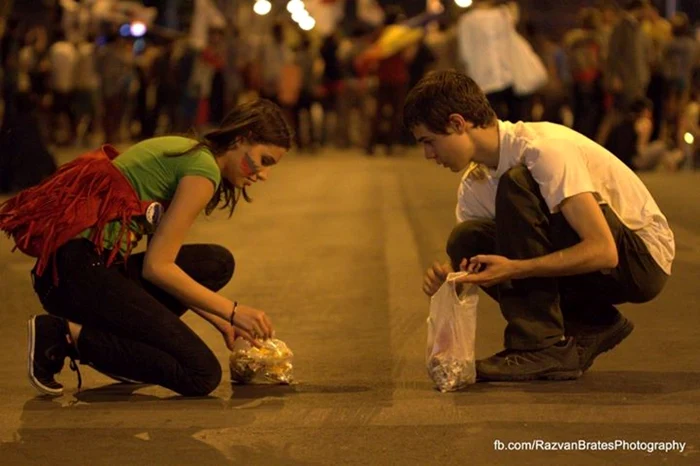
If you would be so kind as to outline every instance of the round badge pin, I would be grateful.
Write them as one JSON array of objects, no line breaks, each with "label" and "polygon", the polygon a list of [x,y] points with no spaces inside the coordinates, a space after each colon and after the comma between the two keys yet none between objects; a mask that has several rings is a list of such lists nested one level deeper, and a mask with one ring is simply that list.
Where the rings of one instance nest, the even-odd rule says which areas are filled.
[{"label": "round badge pin", "polygon": [[147,208],[146,213],[146,219],[149,224],[154,228],[158,226],[162,217],[164,209],[161,203],[155,202],[150,204]]}]

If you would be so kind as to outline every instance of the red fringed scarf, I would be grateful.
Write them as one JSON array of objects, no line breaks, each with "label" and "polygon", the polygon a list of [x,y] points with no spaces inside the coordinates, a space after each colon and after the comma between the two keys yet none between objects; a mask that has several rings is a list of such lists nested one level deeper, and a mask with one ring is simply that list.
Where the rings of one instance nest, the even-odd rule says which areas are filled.
[{"label": "red fringed scarf", "polygon": [[[0,205],[0,229],[15,240],[13,251],[17,249],[30,256],[37,257],[36,275],[42,275],[58,248],[87,229],[94,228],[90,240],[95,243],[98,252],[103,253],[104,228],[111,221],[120,220],[121,226],[116,245],[120,245],[133,217],[143,215],[152,201],[142,201],[125,176],[111,162],[120,154],[113,146],[105,145],[99,149],[83,155],[64,165],[55,173],[38,185],[25,190]],[[119,247],[115,247],[108,256],[107,265],[111,265],[119,251]],[[132,243],[128,241],[127,256],[131,251]],[[58,279],[54,262],[54,282]]]}]

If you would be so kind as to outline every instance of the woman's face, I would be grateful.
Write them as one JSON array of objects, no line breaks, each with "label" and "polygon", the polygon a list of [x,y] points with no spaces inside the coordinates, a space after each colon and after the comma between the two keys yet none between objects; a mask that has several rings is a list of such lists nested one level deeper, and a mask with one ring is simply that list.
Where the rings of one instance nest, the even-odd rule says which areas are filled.
[{"label": "woman's face", "polygon": [[259,181],[263,181],[267,180],[270,169],[279,162],[287,151],[287,149],[278,146],[263,144],[250,144],[246,142],[241,142],[226,152],[224,156],[226,160],[222,168],[222,176],[233,185],[239,188],[243,188]]}]

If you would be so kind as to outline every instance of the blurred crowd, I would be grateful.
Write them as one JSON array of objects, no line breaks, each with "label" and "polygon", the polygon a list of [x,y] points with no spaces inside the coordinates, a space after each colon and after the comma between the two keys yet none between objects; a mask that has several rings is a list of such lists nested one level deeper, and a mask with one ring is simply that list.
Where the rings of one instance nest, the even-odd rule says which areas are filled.
[{"label": "blurred crowd", "polygon": [[[203,131],[219,122],[227,110],[240,101],[260,96],[272,99],[285,109],[296,130],[298,151],[314,151],[323,146],[358,147],[373,155],[377,146],[385,146],[387,154],[413,143],[411,136],[401,128],[401,107],[407,91],[428,71],[455,68],[472,76],[487,94],[500,118],[509,120],[552,121],[569,126],[604,145],[635,170],[663,167],[672,170],[694,163],[700,111],[700,50],[696,33],[684,13],[666,19],[647,1],[605,2],[579,11],[575,27],[562,34],[543,30],[523,18],[515,5],[500,1],[480,0],[458,17],[431,16],[410,25],[423,31],[413,39],[382,37],[392,25],[407,24],[400,9],[386,9],[383,26],[374,29],[359,24],[324,37],[304,32],[288,23],[275,23],[267,34],[243,34],[231,23],[208,28],[200,45],[187,36],[160,35],[119,24],[71,28],[64,23],[56,30],[0,18],[3,125],[0,148],[25,144],[26,151],[69,145],[92,147],[103,142],[118,143],[164,134]],[[528,87],[518,86],[522,66],[544,70],[547,76]],[[515,39],[534,51],[532,65],[522,64],[522,58],[513,53]],[[391,54],[368,57],[366,52],[379,40],[393,42]],[[5,179],[0,191],[13,189]]]}]

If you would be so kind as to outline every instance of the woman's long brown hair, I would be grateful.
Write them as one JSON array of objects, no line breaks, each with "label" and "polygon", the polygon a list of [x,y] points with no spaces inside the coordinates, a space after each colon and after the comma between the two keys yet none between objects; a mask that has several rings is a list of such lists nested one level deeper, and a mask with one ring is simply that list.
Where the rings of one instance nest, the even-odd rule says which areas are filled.
[{"label": "woman's long brown hair", "polygon": [[[208,133],[201,138],[198,144],[184,152],[172,156],[181,156],[194,153],[202,149],[207,149],[216,157],[221,156],[239,140],[243,140],[250,144],[265,144],[284,148],[288,150],[291,146],[293,134],[291,129],[284,116],[283,112],[276,104],[266,99],[257,99],[237,106],[226,116],[219,128]],[[223,178],[216,191],[206,207],[205,212],[209,216],[217,207],[223,210],[228,209],[230,218],[241,195],[249,203],[251,199],[244,188],[238,188]]]}]

